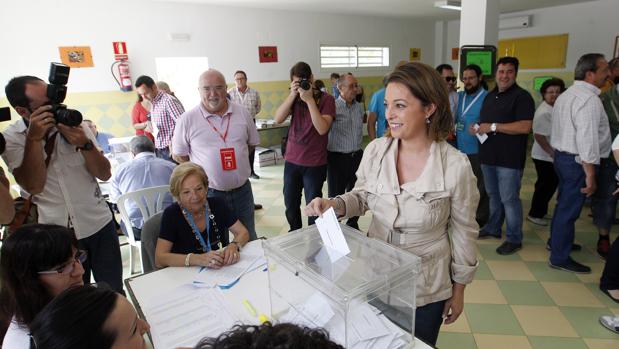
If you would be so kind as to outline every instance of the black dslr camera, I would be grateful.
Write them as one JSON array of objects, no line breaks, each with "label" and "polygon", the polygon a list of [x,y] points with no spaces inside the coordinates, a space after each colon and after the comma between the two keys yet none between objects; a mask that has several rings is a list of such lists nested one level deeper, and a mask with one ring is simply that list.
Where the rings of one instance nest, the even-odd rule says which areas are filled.
[{"label": "black dslr camera", "polygon": [[312,87],[311,83],[307,78],[303,77],[298,81],[299,83],[299,87],[304,90],[310,90]]},{"label": "black dslr camera", "polygon": [[50,111],[54,116],[56,123],[60,123],[69,126],[79,126],[82,122],[83,118],[80,112],[72,109],[68,109],[66,105],[62,104],[66,96],[67,90],[66,83],[67,85],[70,70],[69,66],[64,64],[52,62],[50,66],[49,79],[49,83],[47,87],[47,97],[49,98],[52,108]]}]

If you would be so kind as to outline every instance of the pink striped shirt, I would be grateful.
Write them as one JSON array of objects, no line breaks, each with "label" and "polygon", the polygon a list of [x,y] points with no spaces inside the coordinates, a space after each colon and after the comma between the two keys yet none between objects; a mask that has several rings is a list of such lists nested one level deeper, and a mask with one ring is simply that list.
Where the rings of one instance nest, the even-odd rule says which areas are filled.
[{"label": "pink striped shirt", "polygon": [[155,138],[155,147],[158,149],[163,149],[168,147],[171,142],[177,120],[184,112],[183,106],[166,93],[160,90],[152,102],[152,108],[150,115],[151,120],[156,126],[158,131]]}]

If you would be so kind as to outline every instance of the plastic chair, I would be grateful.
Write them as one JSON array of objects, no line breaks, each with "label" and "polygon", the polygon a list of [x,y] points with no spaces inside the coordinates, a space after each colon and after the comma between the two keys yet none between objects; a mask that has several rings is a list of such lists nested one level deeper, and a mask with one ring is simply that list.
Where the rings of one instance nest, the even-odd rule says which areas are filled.
[{"label": "plastic chair", "polygon": [[141,241],[135,239],[131,223],[127,209],[127,201],[133,201],[142,213],[143,220],[146,221],[152,216],[164,210],[163,203],[167,193],[169,196],[169,185],[163,185],[165,186],[150,187],[121,195],[117,200],[117,205],[121,215],[122,223],[125,227],[130,247],[130,257],[129,261],[131,274],[134,274],[134,256],[133,252],[135,247],[137,250],[137,254],[140,261],[140,266],[144,272],[144,267],[142,259]]},{"label": "plastic chair", "polygon": [[141,252],[143,272],[146,273],[157,270],[155,262],[155,254],[156,246],[160,231],[162,212],[159,212],[144,222],[141,233]]}]

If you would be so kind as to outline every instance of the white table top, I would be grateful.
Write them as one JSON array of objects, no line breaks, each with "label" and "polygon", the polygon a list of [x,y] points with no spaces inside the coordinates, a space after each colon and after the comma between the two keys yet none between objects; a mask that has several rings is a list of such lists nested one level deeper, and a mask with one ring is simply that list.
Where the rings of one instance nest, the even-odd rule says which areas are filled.
[{"label": "white table top", "polygon": [[[188,268],[180,267],[170,267],[153,272],[128,279],[125,282],[132,299],[141,316],[144,316],[140,306],[140,302],[145,302],[154,297],[168,295],[174,290],[183,285],[191,284],[196,275],[198,267],[192,267]],[[271,318],[268,273],[261,268],[259,268],[242,276],[238,283],[232,287],[223,291],[228,306],[233,309],[239,314],[247,314],[246,318],[237,319],[244,323],[255,322],[247,312],[243,305],[243,301],[249,301],[258,314],[264,314]],[[431,349],[431,347],[415,338],[414,348]]]}]

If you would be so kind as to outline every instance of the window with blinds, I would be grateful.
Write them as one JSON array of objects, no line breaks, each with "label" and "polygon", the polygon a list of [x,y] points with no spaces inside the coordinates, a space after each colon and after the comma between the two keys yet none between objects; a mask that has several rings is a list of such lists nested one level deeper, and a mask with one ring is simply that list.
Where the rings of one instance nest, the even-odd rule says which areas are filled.
[{"label": "window with blinds", "polygon": [[321,68],[354,68],[377,67],[382,67],[389,66],[389,47],[353,46],[344,46],[320,45],[320,56]]}]

